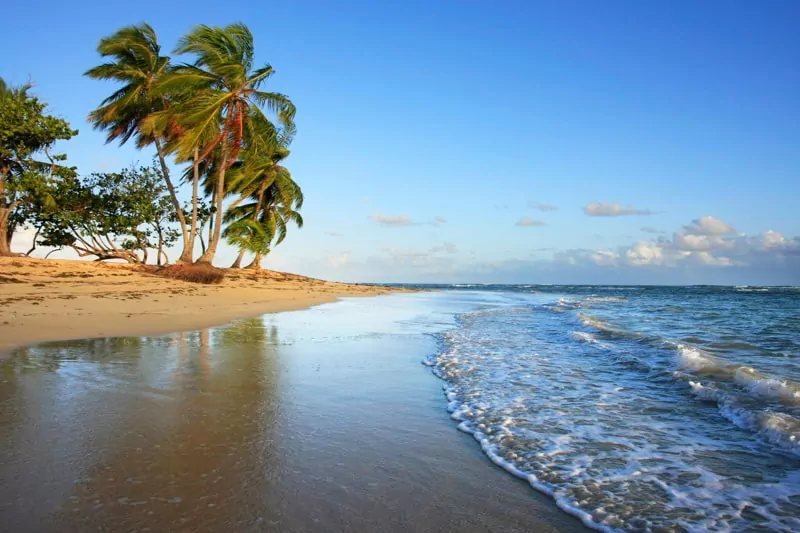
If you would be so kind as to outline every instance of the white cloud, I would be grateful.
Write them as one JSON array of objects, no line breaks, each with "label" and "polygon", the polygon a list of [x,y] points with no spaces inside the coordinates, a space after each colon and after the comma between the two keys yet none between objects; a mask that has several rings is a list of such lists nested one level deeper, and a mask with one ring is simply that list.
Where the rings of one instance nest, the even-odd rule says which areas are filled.
[{"label": "white cloud", "polygon": [[681,232],[677,232],[673,236],[672,246],[677,249],[681,250],[696,251],[705,251],[727,249],[735,248],[735,244],[732,240],[724,239],[716,235],[701,235]]},{"label": "white cloud", "polygon": [[648,226],[644,226],[646,227],[641,227],[640,230],[645,233],[656,234],[663,234],[664,232],[655,228]]},{"label": "white cloud", "polygon": [[342,233],[334,232],[325,232],[326,235],[332,237],[342,237],[343,235]]},{"label": "white cloud", "polygon": [[651,215],[656,214],[652,211],[647,209],[637,209],[630,206],[624,207],[619,203],[597,202],[592,202],[583,207],[584,213],[589,216],[603,216],[610,217],[628,215]]},{"label": "white cloud", "polygon": [[591,255],[591,261],[595,264],[599,266],[616,266],[618,263],[619,257],[618,253],[611,250],[601,249],[594,251]]},{"label": "white cloud", "polygon": [[542,203],[537,203],[532,201],[528,202],[528,206],[533,209],[543,212],[548,212],[557,210],[560,208],[557,206],[552,204]]},{"label": "white cloud", "polygon": [[674,233],[671,239],[644,240],[627,247],[620,247],[617,251],[604,249],[592,250],[570,250],[559,252],[553,258],[558,262],[571,265],[590,265],[610,267],[652,267],[671,268],[683,265],[699,267],[743,267],[756,264],[783,263],[790,257],[800,256],[800,239],[788,239],[778,232],[771,230],[754,237],[736,235],[731,225],[719,219],[709,216],[704,216],[685,226],[684,230]]},{"label": "white cloud", "polygon": [[686,233],[694,235],[732,235],[736,233],[732,226],[725,222],[712,216],[703,216],[698,219],[693,220],[691,224],[684,226]]},{"label": "white cloud", "polygon": [[729,257],[721,256],[715,256],[707,251],[697,251],[688,256],[692,261],[704,266],[719,266],[723,267],[732,266],[735,264]]},{"label": "white cloud", "polygon": [[624,256],[627,264],[634,266],[654,265],[655,266],[665,266],[670,259],[665,256],[663,246],[658,243],[650,241],[639,241],[626,251]]},{"label": "white cloud", "polygon": [[457,247],[454,243],[446,242],[440,246],[436,246],[430,249],[430,252],[435,253],[441,252],[445,252],[450,254],[454,254],[458,253]]},{"label": "white cloud", "polygon": [[408,215],[389,216],[378,213],[374,213],[368,217],[373,221],[383,225],[398,226],[406,226],[414,224],[412,220]]},{"label": "white cloud", "polygon": [[345,267],[350,261],[350,252],[341,252],[328,255],[326,258],[325,258],[328,266],[335,269]]},{"label": "white cloud", "polygon": [[528,217],[524,217],[515,223],[515,226],[522,227],[536,227],[545,226],[544,222],[538,220],[534,220]]}]

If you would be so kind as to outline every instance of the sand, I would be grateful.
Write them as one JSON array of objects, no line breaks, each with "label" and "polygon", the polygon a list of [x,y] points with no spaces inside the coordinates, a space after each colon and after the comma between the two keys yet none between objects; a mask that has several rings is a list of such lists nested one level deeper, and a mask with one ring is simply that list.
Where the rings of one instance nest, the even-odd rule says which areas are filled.
[{"label": "sand", "polygon": [[270,271],[255,272],[243,270],[229,270],[224,281],[218,285],[205,285],[160,277],[133,265],[67,260],[50,260],[0,257],[0,358],[7,356],[14,348],[45,341],[114,336],[153,335],[195,329],[226,323],[234,319],[282,311],[301,309],[335,300],[341,297],[372,296],[395,291],[384,287],[335,283]]},{"label": "sand", "polygon": [[49,343],[22,349],[0,364],[0,530],[18,533],[64,533],[92,531],[280,533],[284,532],[445,533],[582,533],[587,531],[576,519],[560,511],[553,501],[491,463],[471,436],[459,431],[447,412],[441,383],[420,360],[438,348],[430,330],[439,319],[433,310],[450,306],[444,293],[422,292],[367,298],[353,298],[300,311],[242,319],[222,326],[157,337],[105,338]]}]

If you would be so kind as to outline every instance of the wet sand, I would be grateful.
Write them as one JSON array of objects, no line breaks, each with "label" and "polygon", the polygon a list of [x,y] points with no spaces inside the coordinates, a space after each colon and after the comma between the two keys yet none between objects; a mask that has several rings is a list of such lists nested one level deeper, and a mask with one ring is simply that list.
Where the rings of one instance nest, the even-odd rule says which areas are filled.
[{"label": "wet sand", "polygon": [[441,383],[419,361],[436,348],[425,321],[415,319],[420,302],[435,301],[435,295],[418,294],[351,299],[306,310],[240,320],[224,326],[159,337],[109,338],[52,343],[19,350],[0,366],[0,523],[6,532],[136,531],[140,532],[359,531],[370,532],[441,531],[588,531],[576,520],[558,510],[552,501],[489,462],[471,437],[458,431],[446,412]]},{"label": "wet sand", "polygon": [[227,269],[225,280],[219,285],[204,285],[156,276],[146,268],[134,265],[68,260],[51,260],[0,257],[0,358],[6,356],[12,349],[42,341],[111,336],[154,335],[218,325],[239,318],[250,317],[272,312],[301,309],[347,296],[371,296],[400,291],[384,287],[335,283],[289,274],[265,270],[259,272]]}]

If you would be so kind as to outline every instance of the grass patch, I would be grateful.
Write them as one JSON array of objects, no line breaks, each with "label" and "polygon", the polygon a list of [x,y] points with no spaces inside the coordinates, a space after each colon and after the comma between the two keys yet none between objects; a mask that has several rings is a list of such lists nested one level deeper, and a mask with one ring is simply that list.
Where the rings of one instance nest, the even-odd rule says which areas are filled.
[{"label": "grass patch", "polygon": [[160,269],[154,272],[155,275],[194,283],[207,284],[218,284],[222,282],[226,274],[223,270],[207,265],[172,265]]}]

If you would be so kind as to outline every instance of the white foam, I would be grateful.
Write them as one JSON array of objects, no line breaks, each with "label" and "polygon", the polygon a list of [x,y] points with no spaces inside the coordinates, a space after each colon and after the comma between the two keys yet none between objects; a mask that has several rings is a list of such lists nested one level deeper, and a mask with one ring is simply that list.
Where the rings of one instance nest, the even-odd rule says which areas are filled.
[{"label": "white foam", "polygon": [[800,420],[788,414],[761,410],[754,410],[747,407],[731,392],[722,390],[712,384],[705,384],[691,380],[689,383],[695,396],[702,399],[716,402],[722,414],[740,428],[752,431],[768,442],[788,450],[796,455],[800,455]]},{"label": "white foam", "polygon": [[[546,322],[535,322],[535,310],[486,310],[462,316],[461,328],[445,333],[441,352],[432,360],[434,373],[446,381],[447,407],[459,430],[473,435],[490,461],[527,482],[536,489],[552,496],[560,508],[582,520],[587,526],[605,532],[626,530],[747,531],[755,514],[761,517],[758,524],[765,530],[800,530],[800,521],[792,515],[794,507],[787,498],[800,494],[800,476],[794,481],[775,473],[776,459],[767,460],[777,447],[793,452],[798,448],[793,427],[800,422],[785,414],[760,411],[756,395],[787,396],[783,389],[748,367],[731,364],[691,344],[666,342],[671,350],[656,342],[631,344],[609,340],[612,351],[589,349],[602,346],[606,336],[597,331],[568,331],[576,342],[564,341],[564,328],[574,328],[575,311],[583,304],[571,299],[558,302],[562,313],[546,315]],[[673,371],[688,383],[695,397],[715,402],[722,416],[716,416],[713,409],[702,408],[665,378]],[[600,318],[578,313],[583,325],[594,330],[613,330]],[[735,472],[745,462],[765,477],[757,483]],[[723,467],[732,469],[732,474],[715,470],[730,454],[737,456]],[[760,437],[748,439],[728,421]],[[507,322],[498,315],[514,312]],[[543,337],[545,328],[550,328],[550,337]]]},{"label": "white foam", "polygon": [[720,362],[708,354],[698,348],[681,343],[675,343],[678,356],[678,363],[680,368],[693,370],[697,371],[701,370],[724,369],[724,365],[720,364]]},{"label": "white foam", "polygon": [[734,377],[735,382],[744,387],[752,394],[763,397],[777,399],[785,403],[792,405],[800,405],[800,385],[789,381],[770,378],[750,367],[741,367],[736,370]]}]

